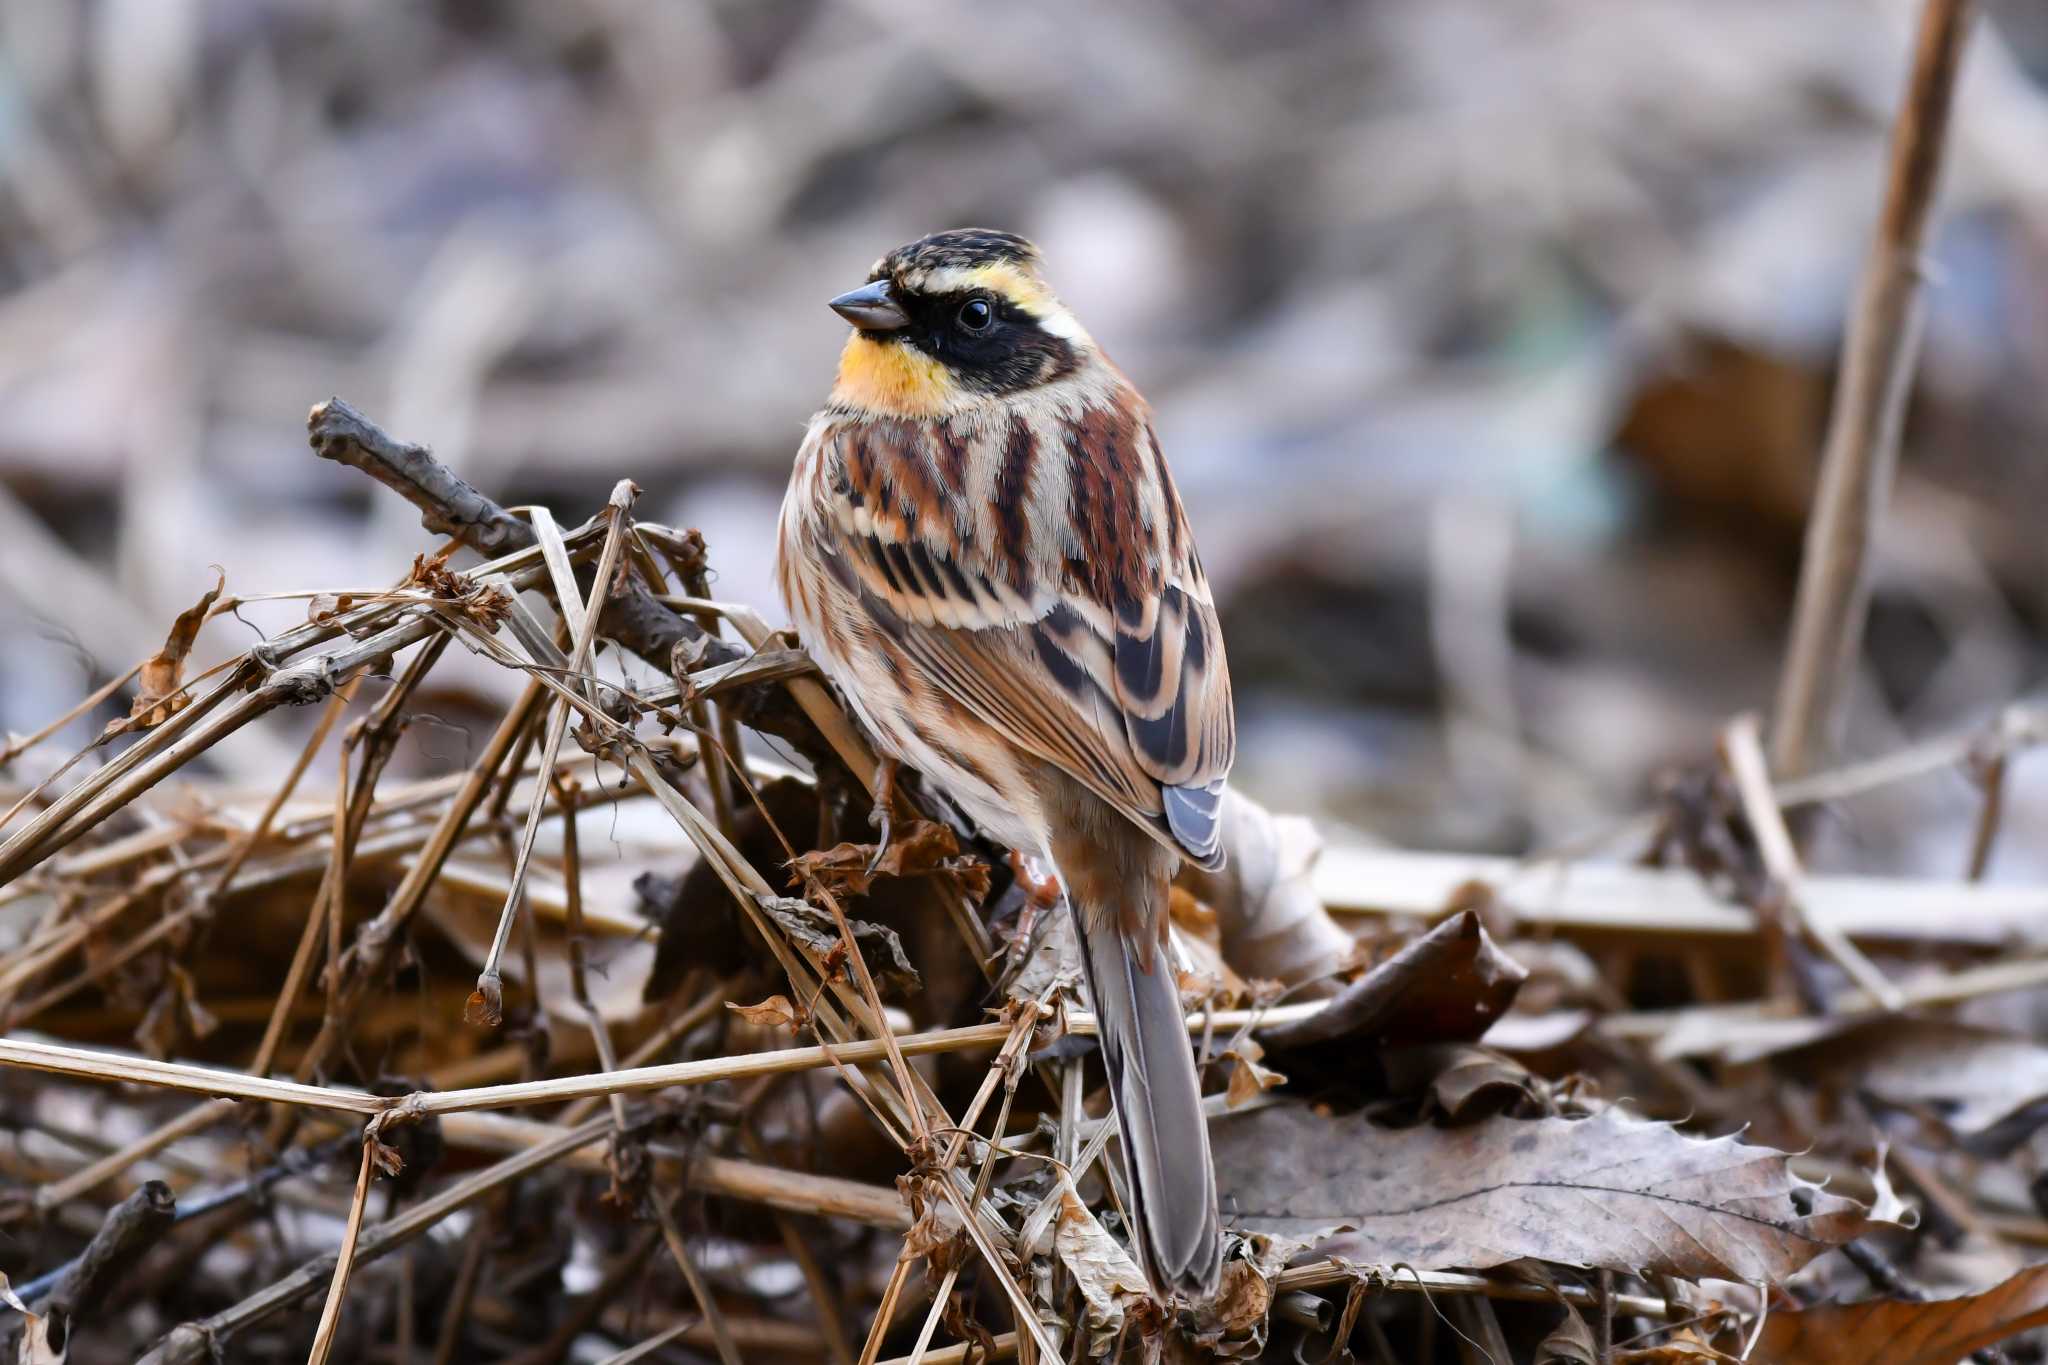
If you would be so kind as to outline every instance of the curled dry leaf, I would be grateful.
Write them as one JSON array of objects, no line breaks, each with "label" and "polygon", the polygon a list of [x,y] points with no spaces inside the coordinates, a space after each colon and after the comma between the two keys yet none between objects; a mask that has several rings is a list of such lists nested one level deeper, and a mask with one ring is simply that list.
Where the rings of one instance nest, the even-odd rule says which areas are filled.
[{"label": "curled dry leaf", "polygon": [[1054,1252],[1072,1276],[1085,1301],[1093,1355],[1100,1356],[1123,1327],[1127,1308],[1148,1301],[1150,1292],[1142,1271],[1118,1242],[1108,1234],[1075,1191],[1069,1178],[1061,1175],[1060,1209],[1054,1226]]},{"label": "curled dry leaf", "polygon": [[[1382,1129],[1358,1114],[1331,1118],[1301,1105],[1277,1105],[1214,1122],[1211,1140],[1223,1197],[1241,1227],[1301,1236],[1356,1230],[1323,1250],[1371,1264],[1484,1269],[1523,1257],[1634,1272],[1779,1283],[1818,1254],[1866,1232],[1874,1223],[1862,1206],[1796,1178],[1784,1153],[1729,1138],[1701,1139],[1611,1109],[1588,1119],[1490,1120],[1460,1128]],[[1812,1208],[1802,1216],[1793,1207],[1795,1190]]]},{"label": "curled dry leaf", "polygon": [[936,1266],[948,1259],[961,1256],[969,1240],[965,1224],[955,1206],[942,1196],[932,1196],[925,1190],[927,1177],[907,1175],[898,1177],[897,1186],[913,1213],[913,1223],[905,1234],[902,1258],[933,1258]]},{"label": "curled dry leaf", "polygon": [[357,604],[357,596],[352,593],[318,593],[310,600],[307,615],[308,622],[319,624],[351,611]]},{"label": "curled dry leaf", "polygon": [[370,1136],[366,1141],[370,1159],[374,1167],[388,1177],[396,1177],[406,1169],[406,1163],[399,1148]]},{"label": "curled dry leaf", "polygon": [[877,860],[877,845],[843,842],[830,849],[803,853],[790,866],[805,881],[814,881],[836,894],[864,894],[877,876],[905,877],[946,875],[977,903],[986,897],[990,888],[990,869],[979,859],[963,855],[953,829],[941,823],[915,819],[894,832]]},{"label": "curled dry leaf", "polygon": [[1220,834],[1227,861],[1215,872],[1184,868],[1177,881],[1215,911],[1223,959],[1242,976],[1274,978],[1293,986],[1333,974],[1340,968],[1353,948],[1353,937],[1331,918],[1312,885],[1312,872],[1323,842],[1306,817],[1277,816],[1231,787],[1224,795]]},{"label": "curled dry leaf", "polygon": [[1532,1365],[1599,1365],[1599,1349],[1592,1330],[1574,1306],[1567,1303],[1564,1307],[1565,1318],[1538,1344]]},{"label": "curled dry leaf", "polygon": [[128,717],[110,724],[100,738],[104,739],[129,731],[150,729],[188,706],[191,697],[181,691],[183,669],[200,630],[225,587],[225,573],[216,567],[216,583],[199,600],[176,618],[161,650],[142,665],[137,678],[137,692]]},{"label": "curled dry leaf", "polygon": [[1248,1261],[1232,1260],[1226,1263],[1218,1294],[1212,1306],[1225,1333],[1250,1333],[1262,1328],[1273,1299],[1272,1283]]},{"label": "curled dry leaf", "polygon": [[1261,1030],[1261,1037],[1270,1047],[1295,1048],[1343,1040],[1348,1048],[1362,1042],[1409,1043],[1474,1041],[1507,1011],[1527,972],[1494,943],[1475,912],[1466,909],[1440,923],[1355,981],[1323,1010],[1304,1020]]},{"label": "curled dry leaf", "polygon": [[806,1015],[785,995],[777,993],[751,1006],[728,1001],[725,1008],[756,1026],[771,1029],[780,1029],[795,1033],[807,1024]]},{"label": "curled dry leaf", "polygon": [[1247,1037],[1221,1054],[1232,1061],[1226,1101],[1228,1109],[1238,1109],[1267,1090],[1285,1083],[1286,1076],[1260,1064],[1265,1051],[1254,1039]]},{"label": "curled dry leaf", "polygon": [[[921,978],[909,962],[899,937],[893,929],[864,920],[848,918],[848,924],[878,988],[885,994],[908,996],[921,988]],[[793,940],[821,956],[836,961],[834,954],[845,953],[836,923],[828,912],[801,899],[764,896],[756,898],[763,911]]]},{"label": "curled dry leaf", "polygon": [[1389,1050],[1382,1058],[1391,1089],[1398,1094],[1427,1093],[1431,1107],[1448,1121],[1461,1122],[1509,1111],[1535,1111],[1528,1116],[1539,1116],[1550,1108],[1545,1084],[1515,1060],[1490,1049],[1466,1043],[1424,1044]]},{"label": "curled dry leaf", "polygon": [[495,632],[511,612],[513,598],[500,587],[481,583],[467,575],[449,569],[447,563],[457,545],[452,542],[435,555],[417,554],[406,586],[419,589],[447,602],[487,633]]},{"label": "curled dry leaf", "polygon": [[1816,1307],[1793,1313],[1774,1313],[1766,1323],[1756,1359],[1815,1365],[1948,1365],[2026,1330],[2048,1325],[2048,1266],[2030,1268],[1981,1293],[1951,1299],[1913,1302],[1890,1300]]},{"label": "curled dry leaf", "polygon": [[502,979],[493,974],[479,976],[476,986],[466,999],[464,1007],[464,1021],[474,1026],[497,1028],[503,1023]]},{"label": "curled dry leaf", "polygon": [[5,1273],[0,1271],[0,1303],[20,1313],[25,1324],[16,1349],[15,1361],[20,1365],[63,1365],[68,1355],[68,1343],[60,1348],[51,1338],[60,1333],[68,1337],[61,1326],[53,1324],[53,1315],[33,1313],[13,1289]]},{"label": "curled dry leaf", "polygon": [[1202,1359],[1261,1359],[1267,1345],[1269,1318],[1274,1298],[1271,1277],[1251,1261],[1232,1257],[1224,1262],[1219,1290],[1214,1300],[1195,1306],[1185,1329],[1192,1345],[1207,1353]]}]

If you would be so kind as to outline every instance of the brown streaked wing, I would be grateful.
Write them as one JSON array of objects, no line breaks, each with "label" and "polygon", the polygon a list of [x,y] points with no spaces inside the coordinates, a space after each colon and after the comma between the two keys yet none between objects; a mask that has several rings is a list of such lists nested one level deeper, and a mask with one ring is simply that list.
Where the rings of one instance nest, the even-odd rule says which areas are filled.
[{"label": "brown streaked wing", "polygon": [[[1140,402],[1127,390],[1129,406],[1058,424],[1057,448],[1017,423],[972,444],[966,460],[1000,460],[1002,507],[988,510],[952,506],[928,452],[953,465],[962,438],[942,422],[840,438],[839,477],[826,482],[834,502],[822,520],[865,613],[938,686],[1027,751],[1065,770],[1196,862],[1218,860],[1216,821],[1222,786],[1235,753],[1230,685],[1215,613],[1180,508]],[[1082,554],[1069,558],[1020,542],[1021,527],[1071,525]],[[1026,480],[1014,473],[1064,455],[1066,479]],[[1051,494],[1065,493],[1065,506],[1019,505]],[[963,522],[986,533],[963,536]]]}]

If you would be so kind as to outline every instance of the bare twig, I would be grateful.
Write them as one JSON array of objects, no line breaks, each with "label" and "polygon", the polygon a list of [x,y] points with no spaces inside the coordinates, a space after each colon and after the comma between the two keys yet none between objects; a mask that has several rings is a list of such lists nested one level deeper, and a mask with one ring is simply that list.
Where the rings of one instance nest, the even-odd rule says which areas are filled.
[{"label": "bare twig", "polygon": [[339,1327],[341,1306],[345,1298],[361,1230],[371,1181],[376,1167],[376,1136],[367,1131],[363,1139],[358,1178],[340,1246],[337,1252],[330,1286],[308,1359],[308,1365],[326,1365]]},{"label": "bare twig", "polygon": [[67,1339],[81,1321],[90,1322],[98,1309],[124,1275],[159,1240],[175,1221],[176,1201],[166,1184],[152,1179],[111,1209],[87,1248],[65,1272],[51,1294],[49,1313],[62,1316]]},{"label": "bare twig", "polygon": [[[607,529],[588,605],[575,604],[573,580],[565,582],[569,560],[551,520],[539,520],[542,545],[557,585],[558,602],[571,624],[573,643],[568,667],[571,680],[579,677],[587,667],[595,641],[595,623],[609,597],[627,526],[627,516],[636,490],[630,481],[622,481],[615,487],[606,512]],[[512,921],[521,908],[521,894],[547,795],[546,783],[537,784],[518,848],[510,887],[472,999],[472,1017],[495,1027],[503,1017],[500,999],[500,964]],[[548,710],[541,752],[541,771],[552,773],[568,721],[568,707],[559,700]]]},{"label": "bare twig", "polygon": [[[1316,890],[1333,912],[1437,919],[1464,903],[1460,889],[1483,882],[1522,924],[1568,932],[1619,932],[1735,940],[1754,934],[1753,914],[1720,898],[1691,870],[1605,862],[1539,863],[1504,857],[1358,847],[1327,848],[1313,871]],[[1808,917],[1853,938],[1965,944],[1991,948],[2038,939],[2048,906],[2048,889],[2038,885],[1971,884],[1950,880],[1831,875],[1806,877],[1804,888]]]},{"label": "bare twig", "polygon": [[1809,525],[1785,668],[1772,725],[1771,765],[1779,778],[1800,777],[1826,758],[1840,723],[1841,702],[1855,674],[1869,592],[1869,552],[1888,502],[1914,362],[1920,340],[1922,259],[1935,185],[1939,178],[1957,71],[1972,9],[1971,0],[1925,0],[1907,92],[1894,127],[1884,203],[1849,321],[1814,510]]},{"label": "bare twig", "polygon": [[1807,914],[1803,889],[1804,876],[1792,838],[1777,803],[1772,799],[1755,717],[1746,713],[1730,723],[1723,736],[1728,762],[1766,867],[1783,892],[1787,905],[1806,937],[1847,973],[1851,980],[1890,1010],[1903,1008],[1903,997],[1852,941],[1836,927]]},{"label": "bare twig", "polygon": [[670,1203],[664,1199],[656,1202],[656,1212],[663,1238],[711,1331],[722,1365],[742,1365],[742,1359],[722,1311],[690,1252]]},{"label": "bare twig", "polygon": [[[452,534],[487,556],[534,545],[532,529],[447,469],[423,447],[397,440],[340,399],[331,399],[314,408],[307,419],[312,447],[319,456],[361,469],[417,506],[428,529]],[[643,585],[631,584],[605,607],[604,632],[665,673],[674,647],[679,641],[702,647],[704,663],[728,663],[745,655],[726,641],[706,636],[696,623],[657,602]]]}]

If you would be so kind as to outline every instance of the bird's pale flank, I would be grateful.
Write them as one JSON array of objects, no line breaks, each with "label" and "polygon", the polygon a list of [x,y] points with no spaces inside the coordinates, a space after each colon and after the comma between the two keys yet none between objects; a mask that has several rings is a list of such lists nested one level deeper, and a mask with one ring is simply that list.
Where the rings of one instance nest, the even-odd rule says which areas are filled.
[{"label": "bird's pale flank", "polygon": [[885,749],[932,780],[995,841],[1044,857],[1058,870],[1080,939],[1131,1182],[1136,1247],[1156,1292],[1209,1297],[1220,1275],[1221,1231],[1199,1086],[1167,945],[1169,877],[1180,860],[1218,865],[1220,799],[1235,747],[1230,685],[1211,596],[1145,402],[1044,283],[1035,247],[1010,233],[970,229],[934,234],[883,256],[865,285],[831,302],[852,325],[828,405],[810,423],[781,513],[778,582],[804,643]]}]

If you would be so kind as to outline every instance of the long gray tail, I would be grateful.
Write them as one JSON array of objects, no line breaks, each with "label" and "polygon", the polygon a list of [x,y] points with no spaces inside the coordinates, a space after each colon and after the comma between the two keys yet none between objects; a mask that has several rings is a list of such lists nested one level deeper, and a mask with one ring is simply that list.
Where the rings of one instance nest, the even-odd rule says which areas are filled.
[{"label": "long gray tail", "polygon": [[1155,891],[1126,888],[1129,895],[1158,895],[1154,914],[1121,917],[1114,908],[1071,903],[1085,964],[1125,1155],[1138,1255],[1155,1292],[1203,1300],[1214,1297],[1220,1279],[1222,1243],[1216,1187],[1198,1078],[1165,943],[1156,941],[1141,968],[1139,945],[1127,944],[1118,923],[1163,924],[1166,886],[1162,877]]}]

